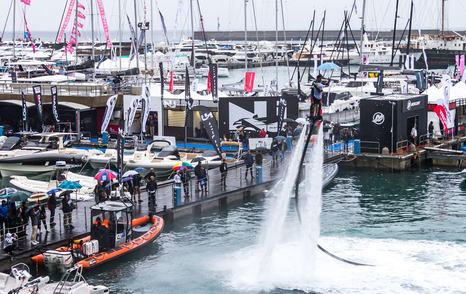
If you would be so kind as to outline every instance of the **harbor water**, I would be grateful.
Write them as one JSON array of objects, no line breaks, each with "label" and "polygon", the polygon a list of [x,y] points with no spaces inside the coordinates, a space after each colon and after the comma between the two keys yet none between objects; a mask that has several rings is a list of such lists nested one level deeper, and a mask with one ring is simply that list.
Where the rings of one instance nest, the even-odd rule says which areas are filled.
[{"label": "harbor water", "polygon": [[288,261],[296,257],[296,245],[288,236],[294,236],[299,225],[293,200],[288,210],[280,254],[284,272],[275,277],[276,289],[267,285],[257,285],[246,276],[238,274],[238,270],[252,253],[260,237],[269,199],[264,198],[222,211],[205,215],[194,221],[177,222],[174,226],[170,227],[152,244],[140,251],[117,261],[105,269],[89,273],[86,278],[94,284],[104,283],[118,293],[175,293],[205,293],[300,293],[304,292],[327,293],[465,293],[466,283],[466,187],[463,173],[455,171],[422,170],[402,173],[388,173],[369,171],[353,171],[341,170],[333,182],[322,194],[321,231],[319,243],[331,252],[348,259],[375,265],[368,267],[357,267],[337,261],[318,251],[315,255],[315,269],[311,278],[299,280],[287,274],[291,265]]}]

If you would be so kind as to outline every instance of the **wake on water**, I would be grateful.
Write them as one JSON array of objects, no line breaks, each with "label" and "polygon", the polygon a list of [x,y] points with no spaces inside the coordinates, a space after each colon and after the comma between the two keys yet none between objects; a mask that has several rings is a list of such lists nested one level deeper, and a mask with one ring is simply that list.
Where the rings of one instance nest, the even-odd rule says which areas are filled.
[{"label": "wake on water", "polygon": [[[267,206],[265,219],[262,228],[262,232],[256,245],[241,249],[227,257],[229,261],[227,268],[222,261],[222,266],[227,286],[239,291],[268,291],[278,289],[341,293],[466,293],[466,246],[447,242],[419,241],[405,241],[401,240],[329,237],[320,237],[320,224],[323,152],[322,139],[322,130],[320,130],[318,142],[308,155],[309,160],[304,169],[304,183],[300,188],[300,203],[301,225],[296,221],[297,215],[295,210],[290,209],[290,199],[293,195],[293,186],[298,173],[298,168],[305,141],[305,131],[300,136],[283,180],[276,184],[267,197]],[[317,250],[318,239],[324,247],[328,247],[334,253],[349,259],[375,264],[375,267],[359,267],[343,263],[328,256]]]}]

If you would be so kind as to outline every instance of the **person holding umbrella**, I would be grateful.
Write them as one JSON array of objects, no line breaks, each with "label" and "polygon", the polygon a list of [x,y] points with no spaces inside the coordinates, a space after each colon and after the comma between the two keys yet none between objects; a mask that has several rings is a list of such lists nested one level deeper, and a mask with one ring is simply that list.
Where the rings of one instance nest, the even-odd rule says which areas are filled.
[{"label": "person holding umbrella", "polygon": [[66,193],[62,201],[62,209],[64,217],[64,221],[63,219],[64,224],[64,228],[72,230],[74,227],[72,224],[72,212],[74,208],[74,206],[70,197],[70,193]]}]

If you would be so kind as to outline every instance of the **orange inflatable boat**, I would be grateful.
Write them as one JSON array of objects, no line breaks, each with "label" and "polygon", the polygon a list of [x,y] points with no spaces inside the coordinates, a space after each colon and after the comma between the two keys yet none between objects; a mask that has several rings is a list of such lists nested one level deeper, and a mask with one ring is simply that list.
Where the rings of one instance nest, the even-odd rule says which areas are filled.
[{"label": "orange inflatable boat", "polygon": [[[91,208],[93,217],[93,228],[88,236],[77,240],[73,240],[69,246],[63,246],[54,250],[50,250],[32,257],[33,262],[40,265],[44,265],[49,269],[65,270],[73,265],[80,266],[84,269],[91,269],[141,248],[153,242],[161,233],[164,227],[164,220],[160,217],[155,215],[147,216],[129,220],[131,214],[126,215],[128,220],[128,226],[125,228],[124,215],[121,210],[105,211],[101,209],[103,206],[99,206],[100,208],[94,212],[94,207]],[[102,220],[104,216],[109,216],[109,219]]]}]

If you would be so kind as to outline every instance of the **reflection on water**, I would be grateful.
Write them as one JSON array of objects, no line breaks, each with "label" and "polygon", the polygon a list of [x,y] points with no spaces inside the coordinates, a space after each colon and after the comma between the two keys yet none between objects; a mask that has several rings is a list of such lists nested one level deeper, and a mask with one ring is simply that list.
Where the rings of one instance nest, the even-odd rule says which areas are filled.
[{"label": "reflection on water", "polygon": [[[466,212],[466,191],[461,188],[463,176],[440,172],[420,172],[392,173],[356,172],[341,170],[334,183],[323,193],[322,230],[321,244],[338,255],[352,260],[377,264],[375,268],[356,268],[347,266],[321,255],[317,255],[317,271],[313,281],[296,281],[296,291],[279,289],[273,290],[269,293],[303,293],[299,290],[332,293],[459,293],[466,288],[466,226],[464,221]],[[232,276],[230,270],[239,257],[252,252],[257,241],[260,225],[264,217],[264,201],[256,201],[201,217],[194,222],[179,222],[162,234],[158,240],[141,251],[123,258],[88,276],[91,283],[104,283],[121,293],[258,293],[253,289],[244,289]],[[294,244],[292,238],[283,244],[283,263],[292,260]],[[288,219],[291,234],[293,230],[293,217]],[[289,214],[296,212],[290,207]]]}]

